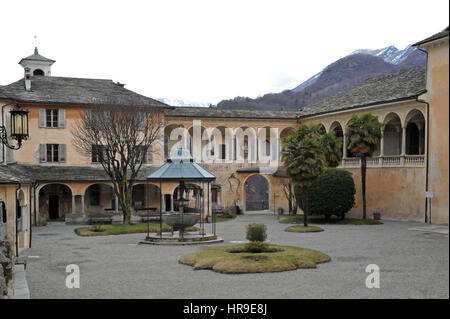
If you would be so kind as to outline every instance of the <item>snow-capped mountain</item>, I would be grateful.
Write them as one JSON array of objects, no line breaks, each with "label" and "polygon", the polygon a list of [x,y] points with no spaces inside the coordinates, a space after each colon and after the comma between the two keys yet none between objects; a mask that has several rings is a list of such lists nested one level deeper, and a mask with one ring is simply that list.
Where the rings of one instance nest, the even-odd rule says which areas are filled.
[{"label": "snow-capped mountain", "polygon": [[410,46],[407,47],[403,50],[398,50],[395,46],[390,46],[385,48],[375,50],[365,49],[358,50],[328,65],[318,73],[291,90],[285,90],[279,93],[269,93],[255,99],[244,97],[239,97],[219,102],[217,106],[224,108],[257,109],[276,109],[281,110],[298,109],[352,86],[371,77],[388,73],[415,66],[426,64],[426,57],[425,53]]},{"label": "snow-capped mountain", "polygon": [[188,106],[197,107],[208,107],[213,103],[202,103],[189,101],[185,101],[180,99],[174,99],[162,98],[158,98],[157,100],[163,103],[167,104],[171,106],[179,106],[190,107]]},{"label": "snow-capped mountain", "polygon": [[368,54],[382,58],[386,62],[397,65],[407,58],[409,54],[410,54],[416,49],[409,44],[404,50],[399,50],[394,46],[390,46],[380,49],[370,50],[372,49],[360,49],[353,52],[350,55],[361,53],[364,54]]},{"label": "snow-capped mountain", "polygon": [[[393,65],[399,65],[408,58],[409,55],[414,56],[416,53],[417,49],[409,45],[405,49],[401,50],[398,49],[394,46],[390,46],[380,49],[362,49],[356,50],[345,57],[361,54],[367,54],[373,56],[378,57],[382,59],[386,62]],[[292,91],[297,92],[301,91],[307,87],[315,83],[326,69],[324,69],[293,89]],[[410,66],[409,63],[405,63],[405,66]],[[411,54],[414,52],[415,54]]]}]

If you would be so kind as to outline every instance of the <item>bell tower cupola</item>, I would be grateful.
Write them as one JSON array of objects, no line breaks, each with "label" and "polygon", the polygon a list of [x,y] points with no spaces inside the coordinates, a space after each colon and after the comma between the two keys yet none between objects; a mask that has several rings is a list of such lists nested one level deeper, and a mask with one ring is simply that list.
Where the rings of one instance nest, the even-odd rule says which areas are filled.
[{"label": "bell tower cupola", "polygon": [[51,76],[51,66],[56,61],[46,58],[39,54],[37,47],[35,47],[34,54],[20,60],[19,64],[24,68],[25,72],[25,76],[39,76]]}]

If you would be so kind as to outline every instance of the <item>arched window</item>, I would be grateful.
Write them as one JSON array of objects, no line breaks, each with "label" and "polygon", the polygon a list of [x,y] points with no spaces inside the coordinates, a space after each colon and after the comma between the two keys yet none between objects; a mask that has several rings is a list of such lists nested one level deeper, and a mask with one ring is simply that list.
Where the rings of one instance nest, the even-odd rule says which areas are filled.
[{"label": "arched window", "polygon": [[402,128],[400,118],[397,114],[393,113],[389,113],[386,117],[384,121],[385,126],[384,127],[384,155],[400,155],[402,146]]},{"label": "arched window", "polygon": [[44,76],[44,74],[43,70],[39,69],[35,69],[33,72],[33,75],[36,76]]}]

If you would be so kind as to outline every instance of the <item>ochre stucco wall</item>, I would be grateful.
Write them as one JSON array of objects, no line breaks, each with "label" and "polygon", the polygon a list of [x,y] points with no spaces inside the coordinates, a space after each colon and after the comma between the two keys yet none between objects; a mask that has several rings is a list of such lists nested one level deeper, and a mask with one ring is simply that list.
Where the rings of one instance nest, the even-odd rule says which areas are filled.
[{"label": "ochre stucco wall", "polygon": [[448,37],[436,43],[425,47],[428,52],[427,81],[427,97],[430,107],[430,117],[429,164],[429,190],[434,193],[434,197],[431,201],[432,208],[431,211],[432,214],[431,219],[433,223],[449,223],[449,42]]},{"label": "ochre stucco wall", "polygon": [[[366,188],[367,210],[367,217],[372,218],[373,212],[377,210],[381,213],[382,218],[424,221],[425,208],[424,187],[425,189],[424,168],[386,168],[382,169],[374,168],[367,168]],[[356,189],[356,203],[349,216],[362,217],[361,170],[358,168],[346,170],[352,173]]]},{"label": "ochre stucco wall", "polygon": [[[72,106],[51,106],[29,105],[23,104],[21,106],[29,111],[29,131],[30,139],[24,142],[22,148],[16,151],[10,152],[10,161],[14,160],[20,163],[28,163],[46,165],[86,165],[101,166],[91,163],[91,158],[76,151],[73,145],[73,138],[71,133],[76,126],[78,121],[84,117],[84,108]],[[66,111],[66,128],[43,128],[39,127],[39,109],[48,108],[55,109],[64,108]],[[39,143],[54,144],[66,144],[66,154],[67,158],[65,162],[61,163],[40,163],[39,158]],[[160,145],[159,141],[155,141],[154,146],[154,155],[152,165],[158,165],[162,163],[163,159],[160,155]]]}]

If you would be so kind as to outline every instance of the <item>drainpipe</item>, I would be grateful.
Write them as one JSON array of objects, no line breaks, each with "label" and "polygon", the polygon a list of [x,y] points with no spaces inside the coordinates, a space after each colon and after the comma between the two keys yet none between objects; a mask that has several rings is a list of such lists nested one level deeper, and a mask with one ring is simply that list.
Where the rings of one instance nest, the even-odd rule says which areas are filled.
[{"label": "drainpipe", "polygon": [[18,191],[21,187],[21,183],[18,183],[18,187],[16,188],[15,195],[15,231],[15,243],[16,257],[18,257],[18,248],[19,250],[18,243],[18,237],[17,224],[18,220],[17,203],[18,198],[17,193]]},{"label": "drainpipe", "polygon": [[[426,161],[425,192],[429,192],[429,130],[430,132],[429,126],[430,124],[429,119],[429,115],[430,107],[428,102],[423,100],[418,99],[418,96],[416,96],[416,100],[417,102],[426,104],[426,136],[427,134],[426,143],[426,155],[425,153]],[[427,223],[431,223],[431,214],[428,220],[428,198],[425,198],[425,211],[424,222]],[[424,50],[419,47],[417,47],[417,49],[425,53],[427,62],[425,68],[426,79],[427,81],[428,71],[428,51]],[[430,208],[430,213],[431,213],[431,209]]]},{"label": "drainpipe", "polygon": [[37,205],[39,205],[39,204],[38,200],[37,202],[36,191],[39,185],[39,184],[40,183],[35,181],[33,184],[33,193],[34,203],[33,208],[34,222],[34,226],[38,225],[37,224]]},{"label": "drainpipe", "polygon": [[[429,192],[429,103],[423,100],[421,100],[416,97],[417,102],[426,104],[426,136],[427,134],[426,142],[425,167],[426,170],[425,175],[425,192]],[[428,199],[426,196],[425,201],[425,211],[424,222],[427,223],[431,223],[431,214],[429,220],[428,217]],[[431,213],[431,208],[430,211]]]}]

